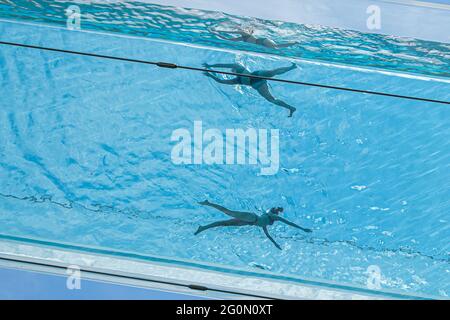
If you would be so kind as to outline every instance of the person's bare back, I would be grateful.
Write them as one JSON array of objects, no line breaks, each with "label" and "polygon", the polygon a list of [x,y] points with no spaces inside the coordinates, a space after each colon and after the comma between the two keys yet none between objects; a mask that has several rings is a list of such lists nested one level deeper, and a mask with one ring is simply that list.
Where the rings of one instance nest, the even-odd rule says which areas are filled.
[{"label": "person's bare back", "polygon": [[290,47],[299,43],[297,42],[293,42],[277,43],[270,39],[265,37],[255,37],[253,29],[241,29],[243,30],[231,31],[226,31],[227,34],[235,34],[239,36],[235,37],[226,37],[217,31],[212,31],[216,36],[224,40],[236,42],[244,42],[262,46],[272,49],[278,49]]}]

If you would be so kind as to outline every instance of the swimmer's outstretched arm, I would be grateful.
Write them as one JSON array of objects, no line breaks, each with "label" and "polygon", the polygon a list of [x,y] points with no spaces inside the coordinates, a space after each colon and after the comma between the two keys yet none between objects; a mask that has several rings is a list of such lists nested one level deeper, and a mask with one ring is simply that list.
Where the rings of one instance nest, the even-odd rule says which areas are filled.
[{"label": "swimmer's outstretched arm", "polygon": [[228,64],[224,63],[212,64],[204,63],[203,66],[207,68],[211,67],[224,68],[235,69],[239,68],[243,68],[243,66],[239,64],[235,63],[232,63]]},{"label": "swimmer's outstretched arm", "polygon": [[313,231],[310,229],[304,228],[298,225],[283,218],[278,216],[278,217],[275,218],[276,220],[284,223],[290,226],[300,229],[305,232],[310,233]]},{"label": "swimmer's outstretched arm", "polygon": [[268,232],[267,227],[263,227],[264,232],[265,234],[272,243],[280,250],[282,250],[282,249],[278,244],[270,235]]}]

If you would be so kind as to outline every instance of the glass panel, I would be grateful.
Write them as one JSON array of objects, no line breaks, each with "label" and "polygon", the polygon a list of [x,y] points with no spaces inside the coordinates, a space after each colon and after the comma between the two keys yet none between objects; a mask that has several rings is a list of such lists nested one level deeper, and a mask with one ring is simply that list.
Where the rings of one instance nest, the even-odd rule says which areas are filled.
[{"label": "glass panel", "polygon": [[[414,294],[447,296],[450,291],[448,273],[449,259],[450,133],[448,105],[269,81],[253,81],[243,78],[239,85],[226,85],[216,81],[234,78],[220,75],[215,80],[199,71],[160,68],[150,65],[1,45],[0,56],[0,82],[3,93],[0,98],[0,234],[157,256],[249,270],[264,270],[270,273],[366,287],[371,271],[381,272],[380,282],[374,289],[389,289]],[[0,28],[1,40],[56,48],[168,62],[197,67],[205,63],[240,63],[252,72],[287,67],[295,62],[296,68],[278,76],[282,78],[450,101],[449,80],[337,65],[241,52],[202,48],[167,42],[72,31],[27,24],[2,22]],[[308,233],[285,224],[263,213],[274,207],[285,208],[279,216],[313,231]],[[200,226],[233,218],[240,218],[239,226],[213,228],[194,235]],[[241,128],[253,143],[243,144],[226,137],[227,131]],[[246,214],[223,212],[201,203],[206,200]],[[282,250],[277,249],[258,226],[265,225]],[[289,118],[289,106],[297,109]],[[254,150],[256,163],[249,163]],[[253,222],[255,215],[266,217]]]},{"label": "glass panel", "polygon": [[[327,27],[312,21],[308,24],[302,24],[232,15],[214,11],[180,8],[137,1],[118,2],[114,1],[76,1],[81,19],[80,27],[85,30],[105,31],[156,39],[161,39],[234,50],[241,50],[308,59],[317,59],[339,63],[380,68],[445,77],[449,77],[450,63],[450,44],[408,38]],[[375,3],[383,9],[383,29],[377,30],[363,29],[369,31],[396,31],[396,22],[400,32],[413,29],[419,31],[430,27],[426,24],[419,29],[420,20],[433,19],[420,13],[425,8],[396,5],[378,1],[367,2],[358,0],[346,5],[342,3],[338,5],[333,1],[326,1],[297,4],[300,8],[295,5],[295,14],[285,9],[284,13],[292,19],[299,15],[308,20],[319,15],[313,8],[321,8],[320,14],[327,16],[334,22],[347,19],[365,23],[369,16],[366,12],[367,7]],[[42,0],[37,1],[9,0],[0,2],[0,17],[39,22],[66,28],[68,16],[73,17],[74,11],[67,11],[74,1],[64,1]],[[434,18],[431,22],[441,21],[445,23],[437,33],[450,27],[448,17],[450,7],[443,6],[426,12]],[[209,2],[204,6],[221,7],[220,3]],[[229,41],[243,36],[245,41]],[[408,18],[415,23],[403,24]],[[185,1],[186,6],[195,5],[190,1]],[[359,8],[355,13],[351,8]],[[228,8],[233,5],[229,4],[223,7]],[[260,11],[254,7],[255,13]],[[74,23],[69,19],[69,25]]]}]

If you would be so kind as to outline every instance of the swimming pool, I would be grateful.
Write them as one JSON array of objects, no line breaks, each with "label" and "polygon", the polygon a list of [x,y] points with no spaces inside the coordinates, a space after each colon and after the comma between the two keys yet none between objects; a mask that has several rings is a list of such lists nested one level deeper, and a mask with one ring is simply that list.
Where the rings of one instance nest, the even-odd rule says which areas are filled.
[{"label": "swimming pool", "polygon": [[[295,281],[305,279],[366,289],[370,270],[379,270],[379,287],[370,290],[392,291],[415,296],[448,297],[450,290],[449,248],[450,172],[450,110],[448,104],[325,88],[269,80],[271,94],[297,108],[291,118],[286,110],[266,100],[250,87],[221,85],[197,70],[170,69],[139,63],[1,44],[0,55],[0,106],[0,230],[1,238],[75,245],[80,249],[97,248],[177,261],[186,261],[200,268],[214,266],[225,272],[252,272]],[[450,44],[238,17],[224,14],[138,3],[80,4],[82,30],[67,30],[66,1],[7,1],[0,4],[0,41],[147,61],[161,61],[202,69],[204,63],[240,63],[253,72],[290,66],[293,61],[297,68],[275,78],[286,80],[450,102]],[[176,130],[186,129],[195,140],[194,125],[201,120],[203,132],[210,128],[225,134],[227,129],[279,130],[279,164],[274,174],[261,175],[261,165],[223,164],[176,164],[172,156],[175,143],[171,138]],[[283,250],[278,250],[257,227],[216,228],[194,236],[198,226],[227,218],[224,214],[197,204],[206,199],[233,209],[261,213],[272,207],[284,207],[284,217],[313,231],[310,235],[280,223],[268,228]],[[245,24],[258,27],[259,32],[279,41],[299,41],[295,47],[275,50],[251,44],[226,41],[211,34],[211,30],[225,30]]]}]

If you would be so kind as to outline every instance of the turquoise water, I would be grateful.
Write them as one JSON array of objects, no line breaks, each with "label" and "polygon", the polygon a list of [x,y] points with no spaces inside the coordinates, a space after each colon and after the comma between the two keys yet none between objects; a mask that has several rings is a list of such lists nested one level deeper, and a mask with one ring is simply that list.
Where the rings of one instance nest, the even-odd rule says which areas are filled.
[{"label": "turquoise water", "polygon": [[[83,29],[113,32],[157,39],[163,39],[236,50],[241,50],[308,59],[319,59],[324,61],[366,66],[446,77],[450,77],[450,44],[426,41],[415,39],[364,33],[316,25],[305,25],[230,15],[219,12],[205,11],[156,5],[134,1],[119,2],[115,1],[101,1],[90,3],[85,1],[37,0],[32,1],[14,0],[1,0],[0,5],[1,16],[5,18],[25,20],[65,26],[67,18],[66,11],[69,5],[75,4],[80,8]],[[252,29],[257,37],[268,37],[278,43],[298,42],[298,45],[280,50],[266,48],[262,46],[240,42],[223,41],[213,30],[226,37],[236,36],[226,32],[236,30],[237,28]]]},{"label": "turquoise water", "polygon": [[[450,178],[450,110],[447,105],[271,82],[271,92],[298,109],[290,119],[286,111],[268,102],[249,87],[219,85],[200,72],[162,69],[152,66],[1,45],[0,50],[0,234],[135,252],[143,255],[167,257],[295,276],[365,287],[367,280],[367,268],[374,264],[381,269],[381,289],[445,297],[450,294],[449,240]],[[295,59],[299,50],[308,51],[309,42],[300,48],[264,55],[261,50],[203,37],[206,29],[193,22],[200,31],[161,28],[158,35],[147,19],[137,19],[139,10],[148,10],[152,17],[165,17],[168,26],[192,20],[182,16],[167,16],[167,9],[148,5],[130,11],[135,23],[114,24],[114,31],[101,18],[119,13],[100,5],[88,7],[96,12],[90,19],[97,22],[80,31],[64,30],[59,9],[65,7],[64,2],[56,2],[46,16],[32,14],[33,21],[48,22],[48,26],[29,24],[22,11],[21,22],[0,22],[0,40],[157,61],[165,61],[196,67],[206,63],[241,63],[253,71],[288,66],[294,61],[298,68],[281,76],[287,79],[335,85],[450,101],[450,81],[444,77],[448,71],[448,45],[411,40],[443,61],[430,64],[410,47],[415,64],[401,55],[388,60],[362,52],[358,55],[332,48],[334,40],[351,42],[347,31],[334,30],[330,42],[330,54],[311,54],[305,59]],[[202,120],[204,128],[259,128],[280,130],[280,171],[274,176],[260,176],[258,167],[231,165],[174,165],[170,156],[174,144],[170,139],[172,132],[180,128],[192,129],[195,120]],[[199,225],[228,218],[219,212],[199,206],[196,202],[207,199],[234,209],[260,212],[274,206],[285,207],[284,217],[314,231],[310,235],[281,224],[270,227],[270,232],[284,250],[277,250],[257,227],[211,229],[197,236],[192,235]],[[375,36],[361,34],[361,39],[374,38],[372,45],[388,51],[393,49]],[[1,15],[9,18],[21,10],[5,10],[13,4],[9,1],[0,8]],[[50,2],[34,1],[33,13],[46,9]],[[228,23],[229,16],[216,13],[219,24]],[[364,61],[373,61],[368,65],[389,71],[360,68]],[[148,23],[152,38],[140,32]],[[117,34],[92,33],[97,28],[102,31],[113,31]],[[407,40],[390,38],[395,44]],[[208,16],[208,24],[215,23],[214,17]],[[340,62],[336,66],[322,60]]]}]

